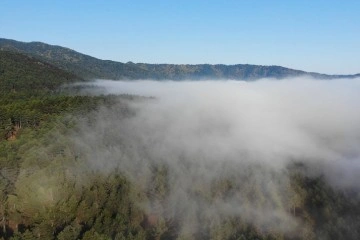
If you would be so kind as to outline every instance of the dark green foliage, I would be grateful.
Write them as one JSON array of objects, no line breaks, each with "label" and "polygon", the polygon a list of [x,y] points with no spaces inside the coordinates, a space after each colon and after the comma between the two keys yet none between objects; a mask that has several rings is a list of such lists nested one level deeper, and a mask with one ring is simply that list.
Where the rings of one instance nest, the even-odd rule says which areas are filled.
[{"label": "dark green foliage", "polygon": [[73,83],[82,79],[72,74],[64,71],[44,62],[38,60],[32,57],[17,53],[4,51],[0,51],[0,127],[0,141],[13,138],[26,128],[39,128],[40,123],[47,123],[51,119],[66,113],[74,112],[83,113],[94,109],[97,104],[101,102],[105,102],[112,98],[106,97],[75,96],[60,91],[59,87],[65,84]]},{"label": "dark green foliage", "polygon": [[146,71],[131,65],[112,61],[102,60],[73,51],[73,50],[57,46],[54,46],[38,42],[27,44],[11,40],[4,39],[0,39],[0,50],[5,50],[20,53],[24,53],[41,60],[45,61],[66,71],[71,72],[86,79],[93,78],[118,79],[127,78],[142,78],[146,76]]},{"label": "dark green foliage", "polygon": [[26,55],[7,51],[0,51],[0,94],[5,94],[28,91],[34,94],[41,91],[55,91],[60,85],[82,80],[81,78],[57,68],[47,63]]}]

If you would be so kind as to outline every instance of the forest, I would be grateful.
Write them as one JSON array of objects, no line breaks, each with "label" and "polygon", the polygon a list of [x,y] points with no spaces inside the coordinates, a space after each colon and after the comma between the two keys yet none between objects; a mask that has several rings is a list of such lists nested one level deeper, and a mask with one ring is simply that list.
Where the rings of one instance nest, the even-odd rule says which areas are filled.
[{"label": "forest", "polygon": [[[283,170],[288,178],[282,182],[282,173],[270,170],[251,162],[244,172],[234,163],[225,163],[218,168],[212,163],[199,166],[191,159],[192,155],[180,154],[175,160],[180,162],[174,168],[150,149],[146,143],[142,145],[136,143],[150,140],[132,136],[130,131],[135,131],[134,117],[138,115],[138,104],[146,105],[157,99],[130,95],[98,95],[86,94],[79,89],[61,88],[84,79],[36,58],[18,53],[0,51],[0,240],[26,239],[192,239],[357,239],[360,235],[360,196],[358,191],[351,189],[338,189],[329,185],[324,176],[307,174],[310,166],[300,161],[292,162]],[[220,174],[210,178],[199,176],[181,192],[173,190],[182,188],[173,183],[185,178],[176,175],[203,168],[212,170],[229,169],[228,174]],[[121,164],[93,161],[97,156],[119,159]],[[243,208],[236,213],[231,206],[240,202]],[[117,119],[109,125],[100,125],[107,119]],[[275,182],[274,192],[269,186],[269,179]],[[269,176],[262,182],[258,180],[258,175]],[[135,161],[136,166],[124,166]],[[117,134],[116,129],[122,129],[122,134]],[[123,152],[115,151],[119,145]],[[90,134],[94,131],[103,135]],[[100,127],[100,131],[93,130]]]}]

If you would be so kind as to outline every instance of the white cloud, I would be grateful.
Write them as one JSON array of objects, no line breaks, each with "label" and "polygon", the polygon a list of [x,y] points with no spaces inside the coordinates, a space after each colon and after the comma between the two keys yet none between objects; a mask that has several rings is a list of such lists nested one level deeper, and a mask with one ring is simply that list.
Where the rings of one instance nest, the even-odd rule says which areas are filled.
[{"label": "white cloud", "polygon": [[[117,167],[138,184],[145,186],[152,181],[152,165],[157,164],[164,166],[168,172],[167,180],[169,188],[166,199],[161,203],[167,216],[173,218],[181,216],[184,222],[192,206],[215,217],[224,215],[237,214],[244,220],[262,226],[266,229],[275,228],[288,232],[298,224],[288,212],[289,196],[287,169],[288,165],[295,161],[301,161],[313,167],[313,174],[323,174],[332,186],[358,190],[360,163],[360,83],[360,79],[325,81],[300,78],[283,80],[262,80],[254,82],[228,81],[170,82],[141,81],[127,82],[99,80],[92,84],[104,87],[108,93],[115,94],[125,93],[146,96],[152,96],[156,99],[141,100],[129,103],[136,113],[133,117],[123,118],[122,104],[102,109],[95,114],[95,122],[90,126],[84,123],[79,134],[74,139],[79,149],[86,149],[85,153],[90,165],[97,170],[109,171]],[[226,198],[220,198],[216,202],[206,201],[206,194],[211,193],[214,182],[233,178],[235,191],[230,191]],[[251,193],[256,197],[253,201],[248,201]]]}]

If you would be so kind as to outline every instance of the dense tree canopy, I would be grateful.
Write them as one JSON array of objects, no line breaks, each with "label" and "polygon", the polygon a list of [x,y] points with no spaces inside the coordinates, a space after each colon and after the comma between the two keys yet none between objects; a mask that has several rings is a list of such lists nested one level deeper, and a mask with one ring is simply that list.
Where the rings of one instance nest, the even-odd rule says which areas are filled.
[{"label": "dense tree canopy", "polygon": [[296,233],[285,233],[275,230],[265,229],[249,222],[241,216],[226,215],[217,222],[199,209],[185,220],[191,225],[196,226],[196,231],[189,232],[182,228],[178,219],[172,219],[158,211],[150,211],[145,207],[151,203],[160,208],[169,191],[168,180],[171,176],[166,166],[160,164],[152,166],[151,181],[143,186],[137,185],[116,168],[106,173],[92,169],[86,163],[85,154],[77,151],[68,136],[76,133],[78,120],[85,119],[91,125],[93,111],[104,106],[110,106],[115,102],[124,104],[120,117],[126,118],[132,114],[130,103],[138,98],[127,96],[90,96],[69,94],[65,91],[58,91],[59,86],[76,81],[77,77],[47,64],[23,55],[0,51],[0,239],[191,239],[357,239],[360,234],[360,200],[356,193],[349,191],[338,191],[328,186],[321,176],[313,177],[305,175],[303,169],[307,167],[300,164],[288,167],[290,182],[283,200],[271,192],[265,191],[260,184],[242,176],[230,176],[213,180],[209,186],[194,186],[191,193],[203,204],[213,203],[220,199],[225,199],[229,194],[247,196],[245,205],[255,204],[260,207],[267,204],[268,199],[286,206],[288,213],[303,223],[303,230]]}]

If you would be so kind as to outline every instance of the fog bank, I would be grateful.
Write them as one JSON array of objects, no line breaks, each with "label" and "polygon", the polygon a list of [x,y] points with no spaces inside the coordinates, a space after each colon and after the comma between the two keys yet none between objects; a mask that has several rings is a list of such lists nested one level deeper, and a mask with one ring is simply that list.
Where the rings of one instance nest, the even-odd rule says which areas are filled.
[{"label": "fog bank", "polygon": [[170,219],[178,219],[184,232],[190,232],[197,228],[195,219],[212,218],[216,221],[221,221],[222,216],[233,216],[261,227],[265,232],[274,229],[290,232],[302,224],[294,219],[288,208],[296,203],[296,195],[289,187],[288,166],[294,163],[302,162],[308,166],[307,174],[314,176],[323,176],[334,189],[350,189],[359,193],[360,189],[358,184],[360,168],[360,79],[324,81],[300,78],[283,80],[262,80],[254,82],[224,81],[173,82],[139,81],[130,82],[99,80],[92,84],[102,88],[106,94],[129,94],[152,97],[151,99],[129,102],[132,113],[124,116],[124,104],[120,103],[110,108],[103,108],[93,115],[93,122],[89,125],[85,120],[80,126],[80,131],[72,138],[78,150],[84,154],[91,168],[105,173],[118,169],[136,184],[149,191],[151,202],[150,206],[143,206],[150,212],[156,212]]}]

